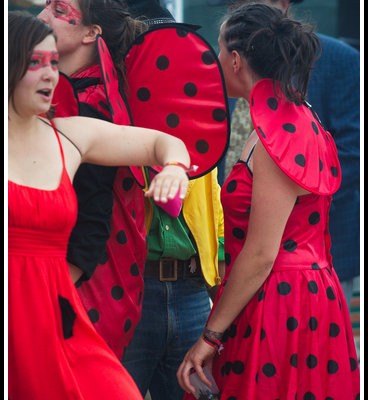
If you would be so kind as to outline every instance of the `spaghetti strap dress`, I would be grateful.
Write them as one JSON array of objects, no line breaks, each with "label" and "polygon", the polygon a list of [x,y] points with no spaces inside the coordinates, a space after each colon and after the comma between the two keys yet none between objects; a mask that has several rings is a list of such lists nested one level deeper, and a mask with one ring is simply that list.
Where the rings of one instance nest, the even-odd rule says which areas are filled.
[{"label": "spaghetti strap dress", "polygon": [[[249,103],[253,123],[260,141],[279,168],[295,182],[311,193],[298,197],[286,224],[278,253],[268,277],[225,332],[223,339],[223,350],[214,357],[212,372],[220,391],[220,400],[358,400],[360,396],[360,385],[359,367],[348,308],[335,270],[330,252],[331,241],[328,229],[328,215],[333,193],[338,189],[341,179],[341,173],[335,145],[330,134],[323,129],[317,116],[308,105],[291,103],[275,95],[272,80],[265,79],[258,82],[253,89]],[[235,262],[246,240],[250,215],[252,211],[252,192],[253,174],[247,161],[238,161],[233,167],[221,190],[221,199],[224,211],[225,227],[225,250],[226,272],[211,311],[215,310]],[[186,395],[185,400],[194,399],[191,395]]]},{"label": "spaghetti strap dress", "polygon": [[48,190],[25,186],[8,180],[8,395],[10,400],[99,400],[104,399],[141,400],[142,397],[131,377],[105,342],[95,330],[80,300],[70,276],[66,259],[67,242],[72,228],[76,220],[77,202],[73,187],[66,169],[62,146],[57,132],[52,122],[59,145],[63,167],[60,182],[56,189]]}]

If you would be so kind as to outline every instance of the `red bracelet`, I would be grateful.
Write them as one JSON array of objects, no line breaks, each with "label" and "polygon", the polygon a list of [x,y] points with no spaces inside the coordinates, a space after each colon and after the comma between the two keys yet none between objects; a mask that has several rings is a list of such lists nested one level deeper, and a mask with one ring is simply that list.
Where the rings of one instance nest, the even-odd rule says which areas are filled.
[{"label": "red bracelet", "polygon": [[202,337],[203,339],[208,345],[217,350],[217,351],[219,355],[223,348],[223,345],[220,340],[215,339],[211,338],[210,339],[207,335],[203,334]]},{"label": "red bracelet", "polygon": [[163,166],[163,168],[167,166],[177,166],[183,168],[185,172],[189,172],[193,171],[195,172],[198,168],[198,166],[194,165],[188,167],[183,163],[175,161],[168,161],[170,162],[166,162]]}]

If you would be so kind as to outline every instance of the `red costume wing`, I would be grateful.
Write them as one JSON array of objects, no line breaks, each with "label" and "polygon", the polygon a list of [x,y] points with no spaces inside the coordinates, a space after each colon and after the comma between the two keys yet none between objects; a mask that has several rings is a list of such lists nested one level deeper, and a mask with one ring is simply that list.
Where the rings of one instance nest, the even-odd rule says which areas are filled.
[{"label": "red costume wing", "polygon": [[128,106],[123,99],[120,91],[119,90],[119,82],[117,72],[114,65],[109,51],[104,41],[101,36],[97,36],[97,44],[101,70],[102,72],[102,79],[104,86],[107,102],[112,119],[114,123],[122,125],[130,125],[132,124]]},{"label": "red costume wing", "polygon": [[279,167],[295,182],[307,190],[317,194],[328,195],[335,193],[339,188],[341,181],[341,170],[336,147],[333,139],[329,132],[323,128],[318,117],[308,104],[297,105],[288,101],[283,97],[275,95],[274,87],[271,79],[263,79],[254,86],[250,96],[250,110],[253,124],[261,141],[270,155]]},{"label": "red costume wing", "polygon": [[[173,23],[169,25],[160,25],[139,36],[127,54],[125,61],[128,86],[125,90],[134,125],[161,130],[183,140],[189,150],[192,165],[197,165],[198,169],[189,173],[190,178],[200,177],[212,170],[225,154],[229,143],[230,127],[226,91],[220,64],[213,49],[202,37],[186,24]],[[144,186],[140,168],[131,168],[140,185]],[[155,167],[154,171],[160,171],[160,167]]]}]

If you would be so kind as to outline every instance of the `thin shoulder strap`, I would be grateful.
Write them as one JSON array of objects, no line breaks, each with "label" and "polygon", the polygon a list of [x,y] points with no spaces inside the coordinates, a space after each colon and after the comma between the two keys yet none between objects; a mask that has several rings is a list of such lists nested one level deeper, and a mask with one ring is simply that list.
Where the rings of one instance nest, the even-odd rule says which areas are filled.
[{"label": "thin shoulder strap", "polygon": [[82,154],[80,150],[76,144],[66,135],[63,132],[56,128],[56,127],[53,121],[51,120],[47,120],[51,123],[49,123],[44,120],[40,118],[39,119],[47,125],[51,126],[54,130],[58,140],[61,151],[62,157],[64,162],[64,155],[62,147],[58,133],[59,133],[67,139],[77,150],[82,158]]},{"label": "thin shoulder strap", "polygon": [[256,142],[251,149],[245,162],[248,166],[249,163],[255,148]]}]

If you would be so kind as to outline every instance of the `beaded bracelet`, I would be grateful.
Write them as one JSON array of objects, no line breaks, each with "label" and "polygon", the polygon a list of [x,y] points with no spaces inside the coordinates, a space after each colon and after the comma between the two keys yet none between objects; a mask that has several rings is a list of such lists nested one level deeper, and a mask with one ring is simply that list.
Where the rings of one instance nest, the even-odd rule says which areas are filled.
[{"label": "beaded bracelet", "polygon": [[213,339],[220,341],[221,341],[223,336],[223,332],[218,332],[210,330],[209,330],[206,325],[203,331],[203,335],[207,336],[208,338]]},{"label": "beaded bracelet", "polygon": [[196,165],[192,165],[189,167],[188,167],[183,163],[175,161],[168,161],[170,162],[166,162],[163,166],[163,168],[167,166],[177,166],[183,168],[186,173],[189,172],[193,171],[195,172],[198,168],[198,166]]}]

